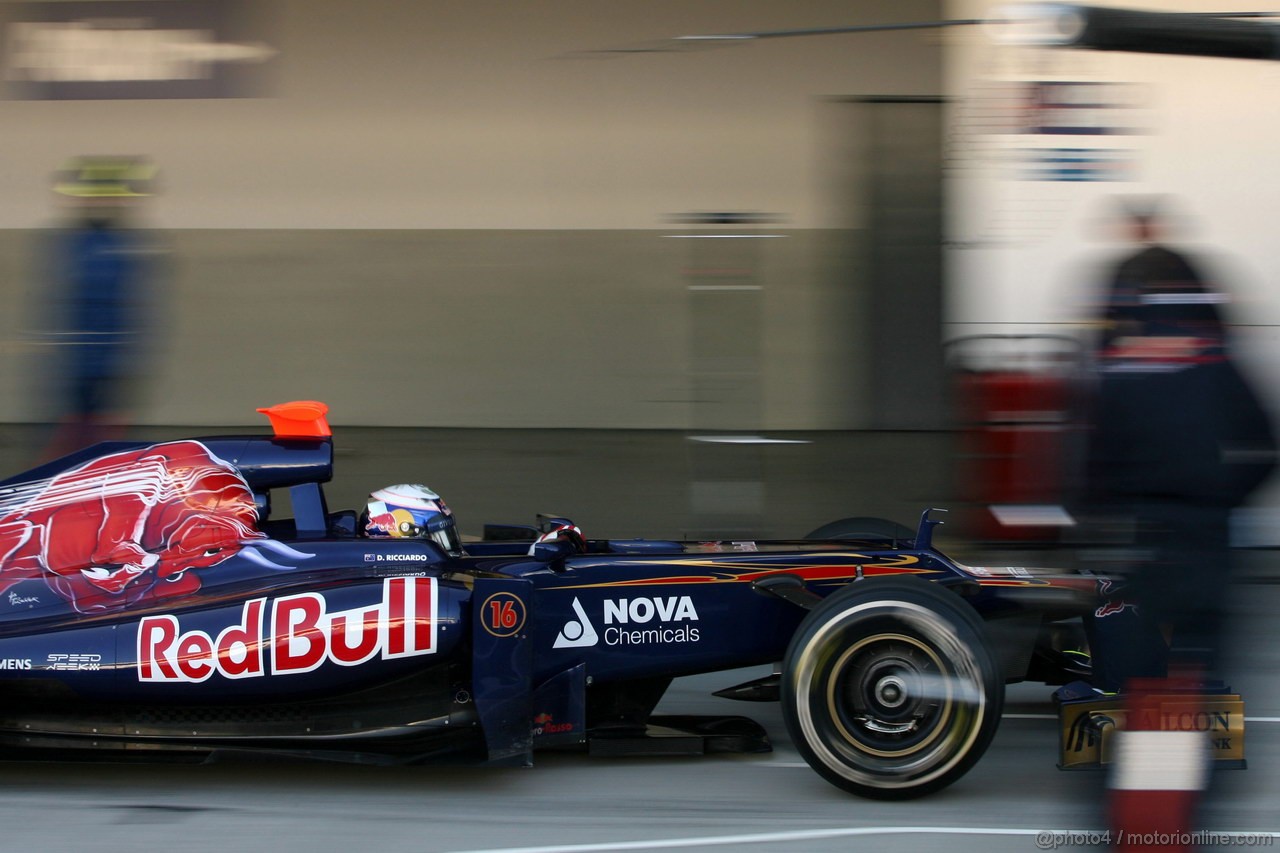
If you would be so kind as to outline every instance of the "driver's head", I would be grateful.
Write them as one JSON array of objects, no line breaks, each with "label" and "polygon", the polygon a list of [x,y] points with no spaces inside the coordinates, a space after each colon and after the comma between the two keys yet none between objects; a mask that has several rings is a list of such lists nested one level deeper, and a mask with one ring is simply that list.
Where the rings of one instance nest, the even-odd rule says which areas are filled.
[{"label": "driver's head", "polygon": [[418,484],[400,484],[377,490],[370,494],[365,512],[362,517],[361,532],[371,538],[429,539],[435,542],[448,553],[456,556],[462,552],[452,512],[438,495],[425,486]]}]

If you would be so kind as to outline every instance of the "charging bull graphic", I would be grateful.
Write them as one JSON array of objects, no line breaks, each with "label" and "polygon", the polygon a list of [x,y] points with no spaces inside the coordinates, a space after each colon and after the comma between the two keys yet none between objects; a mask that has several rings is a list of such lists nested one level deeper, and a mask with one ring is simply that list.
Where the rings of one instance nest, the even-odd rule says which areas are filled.
[{"label": "charging bull graphic", "polygon": [[188,595],[202,587],[197,571],[213,567],[238,554],[268,568],[287,569],[258,552],[261,548],[299,560],[310,556],[268,539],[256,528],[258,517],[251,489],[232,465],[216,457],[198,441],[178,441],[107,455],[44,480],[19,485],[0,493],[0,593],[19,581],[40,577],[79,613],[114,611],[134,604]]}]

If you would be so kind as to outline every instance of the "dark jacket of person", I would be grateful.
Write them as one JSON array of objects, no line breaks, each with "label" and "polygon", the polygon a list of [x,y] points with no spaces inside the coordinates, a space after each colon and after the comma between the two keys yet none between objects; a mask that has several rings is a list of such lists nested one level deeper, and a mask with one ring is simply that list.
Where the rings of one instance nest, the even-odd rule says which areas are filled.
[{"label": "dark jacket of person", "polygon": [[1108,348],[1119,338],[1136,334],[1179,334],[1218,339],[1225,338],[1226,328],[1220,307],[1222,295],[1208,284],[1197,265],[1184,253],[1159,245],[1150,245],[1120,262],[1112,273],[1104,303],[1102,349]]},{"label": "dark jacket of person", "polygon": [[1104,359],[1099,376],[1091,443],[1089,481],[1094,498],[1105,503],[1173,502],[1226,510],[1243,504],[1274,467],[1275,440],[1270,418],[1235,364],[1219,347],[1197,348],[1193,354],[1161,358]]}]

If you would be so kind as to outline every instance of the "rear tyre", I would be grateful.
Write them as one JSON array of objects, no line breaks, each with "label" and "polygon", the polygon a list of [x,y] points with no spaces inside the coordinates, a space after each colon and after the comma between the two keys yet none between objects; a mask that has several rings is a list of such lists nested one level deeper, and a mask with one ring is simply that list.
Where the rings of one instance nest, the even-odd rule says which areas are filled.
[{"label": "rear tyre", "polygon": [[808,764],[833,785],[860,796],[881,799],[907,799],[937,791],[963,776],[985,752],[999,724],[1005,686],[986,642],[984,626],[972,608],[953,593],[918,579],[884,578],[859,581],[831,595],[811,612],[793,637],[784,660],[781,697],[784,719],[794,743]]},{"label": "rear tyre", "polygon": [[915,538],[915,531],[895,521],[876,517],[849,517],[828,523],[810,532],[803,538],[811,540],[875,539],[909,540]]}]

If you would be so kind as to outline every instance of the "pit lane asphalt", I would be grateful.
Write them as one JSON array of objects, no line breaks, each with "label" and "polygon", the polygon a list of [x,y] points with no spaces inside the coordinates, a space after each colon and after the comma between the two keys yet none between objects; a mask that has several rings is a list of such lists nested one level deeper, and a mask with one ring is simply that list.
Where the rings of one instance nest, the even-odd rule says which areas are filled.
[{"label": "pit lane asphalt", "polygon": [[[533,769],[426,767],[381,768],[310,764],[127,765],[36,762],[0,763],[0,851],[298,851],[544,851],[691,850],[830,851],[1034,851],[1039,830],[1089,830],[1103,827],[1098,802],[1102,774],[1056,770],[1056,730],[1047,687],[1027,684],[1010,686],[1004,719],[992,746],[977,767],[951,788],[922,800],[894,803],[866,801],[841,793],[804,766],[787,738],[777,705],[719,700],[708,693],[765,670],[744,670],[676,681],[660,711],[749,715],[764,723],[775,742],[771,755],[606,760],[578,754],[540,754]],[[1205,826],[1216,831],[1280,831],[1274,800],[1280,785],[1280,650],[1272,625],[1280,600],[1280,585],[1252,582],[1239,588],[1234,686],[1246,696],[1248,770],[1222,772]]]}]

